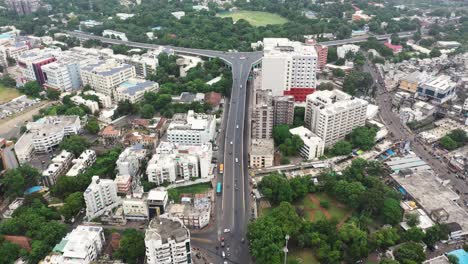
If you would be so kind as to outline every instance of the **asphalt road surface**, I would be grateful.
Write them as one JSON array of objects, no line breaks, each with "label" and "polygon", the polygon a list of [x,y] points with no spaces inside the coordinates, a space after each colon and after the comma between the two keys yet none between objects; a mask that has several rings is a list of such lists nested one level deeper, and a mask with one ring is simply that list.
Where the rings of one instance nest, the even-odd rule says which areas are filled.
[{"label": "asphalt road surface", "polygon": [[[383,83],[383,80],[377,72],[374,66],[367,61],[363,70],[372,74],[374,80],[378,80],[376,83],[377,89],[377,103],[379,107],[379,114],[382,121],[385,125],[390,133],[393,133],[393,137],[397,140],[409,140],[412,151],[414,152],[422,159],[429,164],[437,176],[443,179],[449,179],[454,190],[459,193],[461,203],[466,199],[468,199],[468,187],[467,182],[456,177],[456,174],[450,171],[447,164],[442,160],[437,158],[430,153],[431,146],[428,146],[421,142],[418,138],[406,125],[402,123],[398,115],[392,112],[392,96],[381,83]],[[467,208],[462,203],[461,206]]]}]

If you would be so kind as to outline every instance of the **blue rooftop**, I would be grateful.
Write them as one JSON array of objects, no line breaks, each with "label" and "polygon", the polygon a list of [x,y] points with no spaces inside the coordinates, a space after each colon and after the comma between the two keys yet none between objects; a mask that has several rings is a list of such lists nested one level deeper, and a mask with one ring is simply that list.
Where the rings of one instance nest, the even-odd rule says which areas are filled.
[{"label": "blue rooftop", "polygon": [[448,253],[448,255],[453,255],[457,256],[459,260],[459,264],[468,264],[468,252],[467,252],[463,249],[457,249],[459,250],[455,250]]}]

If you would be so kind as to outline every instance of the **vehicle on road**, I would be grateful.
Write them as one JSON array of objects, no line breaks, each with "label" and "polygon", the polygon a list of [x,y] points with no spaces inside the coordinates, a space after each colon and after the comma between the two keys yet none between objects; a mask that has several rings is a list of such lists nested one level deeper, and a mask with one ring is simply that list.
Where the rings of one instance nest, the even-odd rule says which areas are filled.
[{"label": "vehicle on road", "polygon": [[224,229],[224,231],[222,232],[226,233],[230,233],[230,229],[226,229],[228,228]]},{"label": "vehicle on road", "polygon": [[219,165],[219,173],[222,174],[224,173],[224,165],[225,164],[221,163]]},{"label": "vehicle on road", "polygon": [[216,193],[217,195],[221,195],[222,191],[222,183],[218,182],[217,185],[216,189]]},{"label": "vehicle on road", "polygon": [[233,143],[234,142],[230,141],[230,145],[233,145]]},{"label": "vehicle on road", "polygon": [[221,247],[224,247],[225,246],[225,242],[223,241],[221,241]]},{"label": "vehicle on road", "polygon": [[236,156],[235,161],[237,164],[238,162],[238,158]]},{"label": "vehicle on road", "polygon": [[241,241],[241,243],[245,243],[245,240],[242,236]]},{"label": "vehicle on road", "polygon": [[241,83],[240,88],[242,88],[242,84]]},{"label": "vehicle on road", "polygon": [[239,125],[236,125],[237,130],[239,127]]},{"label": "vehicle on road", "polygon": [[224,251],[222,251],[222,256],[224,260],[226,257],[226,255]]}]

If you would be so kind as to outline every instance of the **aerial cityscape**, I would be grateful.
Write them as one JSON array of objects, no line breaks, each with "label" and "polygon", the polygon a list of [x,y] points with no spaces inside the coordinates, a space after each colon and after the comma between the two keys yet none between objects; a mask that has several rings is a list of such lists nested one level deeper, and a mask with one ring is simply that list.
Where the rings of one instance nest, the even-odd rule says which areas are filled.
[{"label": "aerial cityscape", "polygon": [[468,0],[31,0],[0,0],[0,264],[343,264],[468,264]]}]

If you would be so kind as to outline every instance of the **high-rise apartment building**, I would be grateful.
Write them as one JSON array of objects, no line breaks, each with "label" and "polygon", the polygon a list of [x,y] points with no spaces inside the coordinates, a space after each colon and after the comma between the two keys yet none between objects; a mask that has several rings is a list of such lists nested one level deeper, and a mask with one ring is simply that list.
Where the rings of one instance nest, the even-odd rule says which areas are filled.
[{"label": "high-rise apartment building", "polygon": [[315,134],[325,141],[325,146],[330,146],[340,140],[344,139],[346,135],[350,133],[354,128],[365,125],[367,107],[368,103],[361,99],[356,98],[339,90],[335,90],[331,91],[318,91],[307,96],[305,115],[305,121],[306,127],[310,129]]},{"label": "high-rise apartment building", "polygon": [[151,220],[145,234],[146,258],[148,264],[187,264],[192,263],[191,254],[190,237],[190,233],[181,220],[177,218],[161,216]]},{"label": "high-rise apartment building", "polygon": [[273,97],[274,119],[274,126],[283,124],[292,125],[294,120],[294,97],[292,96],[276,96],[274,97]]},{"label": "high-rise apartment building", "polygon": [[136,76],[135,69],[133,65],[119,63],[114,60],[99,60],[90,63],[86,65],[81,68],[81,76],[83,85],[90,85],[96,92],[111,96],[117,86],[126,81]]},{"label": "high-rise apartment building", "polygon": [[113,180],[109,179],[100,179],[99,176],[93,176],[91,184],[87,188],[84,193],[84,197],[86,205],[86,216],[88,220],[101,216],[103,213],[116,207],[120,204],[120,200],[117,194],[117,185]]},{"label": "high-rise apartment building", "polygon": [[256,89],[254,92],[254,99],[252,111],[252,119],[251,117],[252,125],[252,139],[268,139],[272,138],[273,134],[274,112],[272,95],[270,90],[264,90]]},{"label": "high-rise apartment building", "polygon": [[320,45],[316,44],[315,46],[316,52],[317,50],[318,62],[318,68],[321,69],[327,64],[328,48],[328,47],[324,45]]},{"label": "high-rise apartment building", "polygon": [[56,59],[58,60],[43,66],[42,69],[44,80],[44,86],[50,88],[63,91],[71,91],[80,88],[81,84],[80,70],[80,66],[79,62],[72,58],[63,56]]},{"label": "high-rise apartment building", "polygon": [[266,38],[263,40],[264,52],[264,56],[262,60],[262,72],[266,77],[262,79],[262,84],[261,86],[263,90],[271,90],[273,96],[289,95],[293,95],[296,101],[305,101],[305,97],[316,89],[317,52],[314,46],[294,41],[284,38]]},{"label": "high-rise apartment building", "polygon": [[19,15],[25,15],[30,14],[37,11],[39,9],[40,5],[40,1],[38,0],[6,0],[5,3],[8,7],[11,10],[15,12]]},{"label": "high-rise apartment building", "polygon": [[205,144],[215,139],[214,138],[216,126],[216,117],[212,115],[197,113],[190,109],[187,114],[178,114],[174,115],[170,124],[167,130],[167,141],[174,143],[180,143],[190,145]]},{"label": "high-rise apartment building", "polygon": [[17,64],[21,69],[24,81],[37,81],[41,85],[45,84],[45,80],[42,68],[46,65],[51,63],[57,60],[56,57],[62,51],[48,48],[43,50],[37,49],[33,49],[25,52],[17,57]]}]

